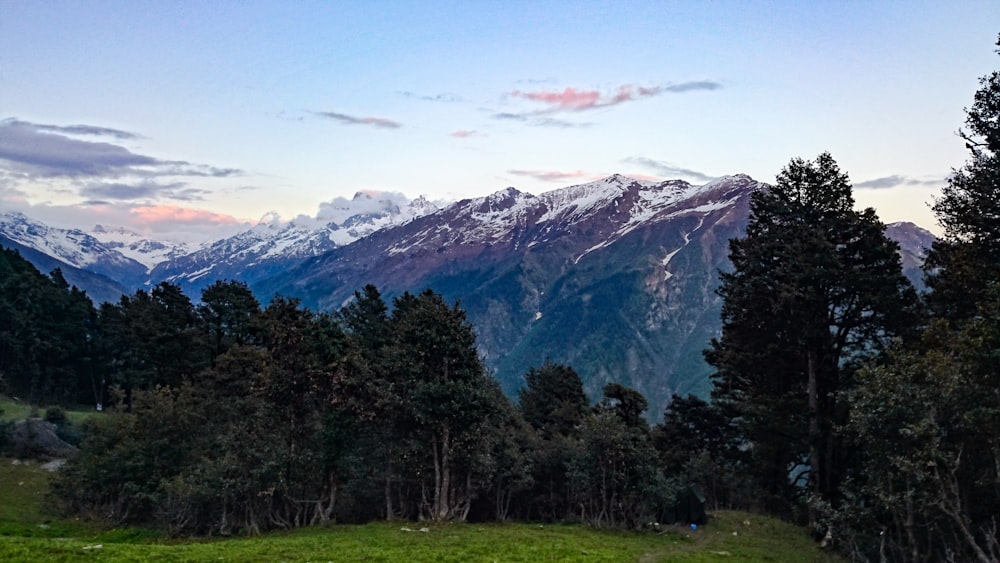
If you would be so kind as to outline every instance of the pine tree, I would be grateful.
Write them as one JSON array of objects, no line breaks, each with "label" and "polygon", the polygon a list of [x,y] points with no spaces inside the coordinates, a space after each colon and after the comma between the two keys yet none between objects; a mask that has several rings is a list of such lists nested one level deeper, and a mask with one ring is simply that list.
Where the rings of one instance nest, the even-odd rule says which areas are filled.
[{"label": "pine tree", "polygon": [[827,152],[812,161],[793,159],[778,176],[776,186],[753,194],[746,238],[731,240],[730,255],[734,270],[722,274],[719,294],[724,298],[722,338],[713,341],[705,357],[715,367],[713,395],[721,407],[737,417],[739,429],[750,446],[750,470],[763,489],[764,508],[785,513],[800,505],[805,492],[834,502],[851,458],[834,429],[844,419],[845,407],[838,394],[852,385],[852,374],[858,361],[880,350],[889,339],[913,325],[914,290],[902,274],[897,245],[884,236],[884,227],[871,208],[855,212],[851,183]]},{"label": "pine tree", "polygon": [[950,177],[942,195],[933,206],[936,217],[944,229],[944,237],[935,242],[927,258],[925,268],[927,283],[932,290],[928,300],[935,316],[947,319],[954,324],[975,316],[977,303],[983,299],[991,286],[1000,283],[1000,70],[980,78],[980,89],[976,92],[972,107],[966,109],[966,129],[958,131],[970,153],[969,160]]}]

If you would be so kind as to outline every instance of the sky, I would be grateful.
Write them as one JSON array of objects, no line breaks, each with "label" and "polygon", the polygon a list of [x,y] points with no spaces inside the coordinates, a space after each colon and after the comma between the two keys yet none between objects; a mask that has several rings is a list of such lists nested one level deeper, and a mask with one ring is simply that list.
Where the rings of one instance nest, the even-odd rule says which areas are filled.
[{"label": "sky", "polygon": [[190,1],[141,2],[0,0],[0,210],[20,211],[54,225],[90,229],[96,224],[127,227],[152,236],[193,240],[241,230],[274,211],[286,221],[348,204],[356,192],[386,192],[441,201],[485,195],[509,186],[535,194],[619,173],[641,179],[683,179],[696,184],[740,172],[769,183],[792,158],[830,152],[853,182],[858,206],[874,206],[884,222],[908,220],[938,232],[929,204],[967,154],[958,132],[981,76],[1000,68],[995,44],[1000,27],[1000,1],[569,1]]}]

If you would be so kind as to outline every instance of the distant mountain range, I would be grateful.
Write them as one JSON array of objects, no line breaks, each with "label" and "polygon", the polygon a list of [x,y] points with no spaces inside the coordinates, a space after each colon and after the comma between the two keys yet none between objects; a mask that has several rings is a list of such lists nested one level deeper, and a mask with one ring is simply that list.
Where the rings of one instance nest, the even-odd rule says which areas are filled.
[{"label": "distant mountain range", "polygon": [[[0,213],[0,244],[14,247],[46,273],[59,266],[69,281],[102,301],[166,280],[178,284],[196,300],[201,289],[220,279],[245,280],[264,302],[276,293],[300,298],[307,307],[324,310],[339,309],[366,283],[376,284],[387,298],[429,287],[460,303],[478,332],[480,351],[507,392],[517,392],[526,370],[548,359],[572,365],[583,377],[588,393],[595,398],[606,382],[615,381],[634,387],[650,400],[652,414],[657,417],[672,393],[707,394],[709,369],[700,354],[720,328],[720,300],[715,293],[718,271],[728,268],[728,240],[743,235],[748,220],[750,194],[767,186],[744,175],[729,176],[698,186],[682,181],[646,182],[615,175],[599,181],[559,189],[536,196],[508,188],[485,197],[460,201],[440,209],[422,198],[405,203],[364,193],[325,220],[301,219],[286,224],[271,218],[238,235],[196,247],[155,241],[124,230],[98,226],[91,232],[50,228],[16,213]],[[918,285],[922,260],[935,236],[910,222],[889,224],[886,234],[900,243],[905,272]]]}]

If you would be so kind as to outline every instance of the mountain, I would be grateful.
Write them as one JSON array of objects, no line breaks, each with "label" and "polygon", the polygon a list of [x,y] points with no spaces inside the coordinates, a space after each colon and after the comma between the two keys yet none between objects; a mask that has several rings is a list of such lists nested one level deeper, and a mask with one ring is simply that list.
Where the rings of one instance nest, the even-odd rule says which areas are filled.
[{"label": "mountain", "polygon": [[900,244],[900,254],[902,261],[903,272],[915,287],[921,290],[925,289],[922,267],[928,251],[937,237],[929,231],[910,222],[897,222],[886,225],[886,236]]},{"label": "mountain", "polygon": [[61,271],[64,278],[69,284],[85,291],[92,301],[98,304],[104,302],[118,302],[121,296],[131,292],[119,283],[105,276],[74,267],[39,251],[15,242],[0,234],[0,246],[18,251],[23,258],[29,262],[42,273],[49,274],[58,267]]},{"label": "mountain", "polygon": [[[78,229],[66,229],[51,227],[29,218],[20,212],[0,212],[0,235],[7,243],[14,243],[25,249],[30,249],[56,260],[61,264],[102,276],[110,280],[116,280],[117,284],[126,289],[136,287],[144,281],[147,270],[146,266],[106,245],[93,236]],[[43,272],[51,271],[52,267],[45,267],[35,264]],[[28,253],[22,251],[22,256],[31,261]],[[93,288],[79,285],[80,289],[88,290]],[[95,291],[90,291],[92,296],[96,295]]]},{"label": "mountain", "polygon": [[91,230],[90,234],[108,248],[116,251],[125,257],[133,260],[145,266],[148,271],[158,264],[185,256],[193,251],[192,245],[184,242],[180,242],[152,239],[122,227],[108,227],[101,225],[97,225]]},{"label": "mountain", "polygon": [[480,351],[509,394],[521,387],[525,370],[549,359],[570,364],[580,373],[591,396],[598,396],[604,384],[614,380],[636,388],[650,400],[651,413],[657,417],[672,393],[707,393],[709,382],[701,351],[718,330],[720,301],[715,292],[718,269],[728,267],[728,239],[742,235],[746,225],[750,193],[765,186],[744,175],[726,177],[699,187],[682,181],[644,182],[616,175],[599,181],[561,189],[534,196],[510,187],[483,198],[465,200],[400,226],[384,229],[253,285],[259,295],[283,294],[299,297],[308,306],[329,311],[343,306],[365,283],[373,283],[389,296],[430,287],[459,302],[478,331]]},{"label": "mountain", "polygon": [[284,224],[276,214],[268,214],[254,227],[237,235],[211,243],[192,253],[164,261],[153,268],[149,277],[154,282],[169,281],[178,285],[190,295],[197,296],[200,290],[218,280],[228,279],[239,280],[252,284],[282,272],[306,260],[355,241],[387,226],[403,223],[436,210],[436,206],[422,197],[400,205],[395,199],[377,193],[359,192],[341,207],[334,207],[324,210],[322,219],[300,218]]},{"label": "mountain", "polygon": [[[386,298],[430,287],[461,304],[477,331],[481,354],[509,394],[522,387],[524,372],[548,359],[569,364],[582,374],[589,396],[598,397],[604,384],[613,380],[634,387],[649,399],[651,416],[658,417],[672,393],[707,395],[711,387],[702,351],[719,331],[720,300],[715,293],[719,270],[729,269],[728,240],[745,234],[751,193],[767,186],[744,175],[724,177],[699,187],[682,181],[644,182],[618,175],[533,196],[510,187],[482,198],[464,200],[439,209],[422,198],[410,202],[388,194],[365,193],[323,204],[317,218],[300,217],[287,223],[272,214],[244,233],[206,244],[186,254],[184,245],[146,239],[130,231],[99,226],[89,234],[76,230],[54,229],[15,213],[0,214],[0,243],[15,247],[45,273],[60,266],[68,280],[101,302],[164,280],[179,284],[192,298],[217,279],[247,281],[263,302],[276,293],[301,298],[306,306],[327,311],[342,307],[368,282],[378,286]],[[920,264],[935,236],[911,223],[888,224],[886,234],[899,243],[905,273],[921,288]]]}]

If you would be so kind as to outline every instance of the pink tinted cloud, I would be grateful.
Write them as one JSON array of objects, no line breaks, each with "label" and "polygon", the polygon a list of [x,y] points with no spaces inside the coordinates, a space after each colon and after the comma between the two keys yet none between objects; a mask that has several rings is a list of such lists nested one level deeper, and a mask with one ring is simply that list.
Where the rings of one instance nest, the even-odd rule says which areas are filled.
[{"label": "pink tinted cloud", "polygon": [[595,89],[580,89],[568,87],[560,91],[537,91],[529,92],[518,90],[512,91],[509,95],[547,105],[540,113],[549,113],[559,111],[582,111],[611,106],[668,93],[682,93],[702,90],[707,91],[716,90],[722,87],[719,83],[707,80],[678,83],[671,83],[664,86],[641,86],[633,84],[623,84],[606,93]]},{"label": "pink tinted cloud", "polygon": [[451,133],[450,132],[450,136],[457,138],[485,137],[487,135],[475,130],[458,130]]},{"label": "pink tinted cloud", "polygon": [[630,84],[620,86],[610,93],[602,93],[597,90],[585,90],[568,87],[561,91],[543,91],[533,92],[513,91],[510,95],[545,104],[549,107],[544,111],[581,111],[611,106],[659,94],[664,90],[660,87],[641,87]]},{"label": "pink tinted cloud", "polygon": [[540,170],[528,170],[510,169],[507,173],[515,175],[533,178],[537,180],[552,182],[558,182],[567,181],[584,178],[585,179],[592,179],[594,175],[580,170],[574,171]]},{"label": "pink tinted cloud", "polygon": [[204,210],[168,205],[155,205],[151,206],[139,206],[131,209],[130,213],[139,224],[150,226],[166,223],[174,224],[183,223],[226,225],[235,225],[246,222],[230,215],[222,214]]},{"label": "pink tinted cloud", "polygon": [[592,90],[579,90],[568,86],[562,91],[547,91],[531,92],[513,91],[510,95],[546,104],[556,109],[575,110],[589,109],[596,106],[601,97],[600,91]]}]

